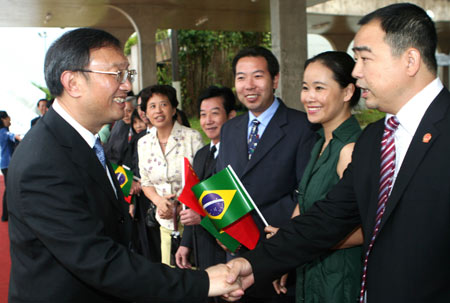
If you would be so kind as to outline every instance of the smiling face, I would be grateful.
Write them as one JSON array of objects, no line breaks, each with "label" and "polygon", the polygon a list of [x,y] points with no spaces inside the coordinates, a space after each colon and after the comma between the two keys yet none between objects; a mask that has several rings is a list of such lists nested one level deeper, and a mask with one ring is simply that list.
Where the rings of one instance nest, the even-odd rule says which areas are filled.
[{"label": "smiling face", "polygon": [[[80,116],[85,127],[95,133],[105,124],[120,120],[124,115],[124,111],[125,103],[123,102],[131,88],[131,84],[128,80],[124,83],[118,82],[115,75],[92,73],[85,73],[79,72],[81,98],[79,98],[78,107],[82,113]],[[120,50],[120,49],[112,47],[104,47],[99,49],[91,50],[90,57],[90,62],[86,69],[110,72],[115,72],[128,68],[128,62]]]},{"label": "smiling face", "polygon": [[309,64],[305,70],[301,95],[301,100],[307,112],[308,120],[312,123],[320,123],[325,127],[331,127],[333,130],[337,127],[351,115],[349,102],[353,93],[353,84],[349,84],[348,88],[342,88],[333,76],[333,72],[319,61],[316,61]]},{"label": "smiling face", "polygon": [[126,124],[130,124],[131,122],[131,116],[134,109],[133,105],[131,101],[127,101],[129,102],[125,102],[124,115],[123,119],[122,119]]},{"label": "smiling face", "polygon": [[238,99],[256,116],[258,116],[271,106],[274,100],[274,91],[278,86],[279,73],[272,80],[272,78],[269,72],[267,62],[264,57],[244,57],[238,60],[236,65],[235,86]]},{"label": "smiling face", "polygon": [[217,144],[220,139],[220,131],[222,126],[228,119],[228,117],[224,107],[224,102],[223,97],[211,97],[213,98],[203,99],[200,108],[200,124],[207,137],[213,141],[213,144]]},{"label": "smiling face", "polygon": [[134,117],[133,120],[133,124],[132,124],[134,131],[138,134],[146,129],[147,127],[144,121],[143,121],[139,118],[138,117]]},{"label": "smiling face", "polygon": [[48,110],[47,105],[47,101],[45,100],[40,100],[38,104],[38,110],[40,113],[42,117],[47,111]]},{"label": "smiling face", "polygon": [[355,37],[354,44],[354,48],[356,64],[352,73],[352,76],[357,79],[357,86],[362,89],[362,96],[366,101],[367,108],[374,108],[387,113],[396,114],[401,107],[408,99],[404,97],[410,95],[405,92],[408,87],[407,79],[406,75],[407,63],[403,55],[393,56],[391,48],[384,40],[386,34],[381,27],[379,21],[375,20],[367,24],[362,26]]},{"label": "smiling face", "polygon": [[146,115],[149,120],[153,126],[159,129],[167,128],[168,127],[172,127],[173,123],[173,117],[176,112],[176,108],[172,107],[172,106],[167,96],[160,94],[153,94],[150,98],[147,103]]}]

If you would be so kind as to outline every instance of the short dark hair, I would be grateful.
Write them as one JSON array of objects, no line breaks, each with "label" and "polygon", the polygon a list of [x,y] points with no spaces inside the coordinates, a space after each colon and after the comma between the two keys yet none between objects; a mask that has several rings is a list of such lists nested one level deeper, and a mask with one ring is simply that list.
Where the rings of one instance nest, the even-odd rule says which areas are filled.
[{"label": "short dark hair", "polygon": [[177,99],[176,92],[175,88],[169,85],[153,85],[143,89],[140,93],[141,101],[141,110],[145,112],[146,112],[148,100],[155,94],[158,94],[166,96],[169,100],[173,108],[177,108],[178,104],[179,104]]},{"label": "short dark hair", "polygon": [[232,63],[233,74],[236,75],[236,67],[237,63],[241,58],[248,57],[262,57],[266,60],[268,68],[270,74],[272,79],[278,74],[280,69],[279,64],[277,59],[271,51],[263,47],[259,46],[254,46],[256,47],[251,47],[240,50],[233,60]]},{"label": "short dark hair", "polygon": [[44,98],[40,99],[39,99],[36,106],[38,107],[40,103],[40,102],[45,101],[47,104],[48,102],[48,100]]},{"label": "short dark hair", "polygon": [[0,129],[3,128],[5,128],[6,127],[1,119],[5,119],[9,116],[8,115],[6,111],[0,111]]},{"label": "short dark hair", "polygon": [[413,47],[419,50],[425,64],[431,72],[436,73],[437,69],[437,64],[435,55],[437,44],[437,36],[435,26],[432,20],[423,9],[416,5],[408,3],[397,3],[376,10],[365,16],[359,21],[358,25],[364,25],[374,20],[380,20],[381,27],[386,34],[385,41],[391,47],[393,55],[398,56],[404,52],[409,47]]},{"label": "short dark hair", "polygon": [[357,104],[360,98],[360,89],[356,87],[356,79],[352,77],[352,71],[354,67],[355,63],[351,56],[344,52],[338,51],[328,51],[319,54],[305,61],[304,69],[306,70],[307,66],[312,63],[318,61],[332,71],[334,80],[339,84],[341,88],[345,88],[351,83],[355,85],[355,90],[349,104],[352,108]]},{"label": "short dark hair", "polygon": [[223,106],[227,115],[233,110],[235,109],[235,105],[236,101],[235,96],[231,89],[227,87],[209,86],[209,87],[201,92],[198,98],[198,110],[200,114],[200,110],[201,106],[203,100],[216,97],[222,97],[223,99]]},{"label": "short dark hair", "polygon": [[120,49],[120,43],[118,39],[105,31],[91,28],[80,28],[65,33],[52,44],[47,52],[45,59],[44,68],[45,79],[51,94],[56,97],[60,96],[63,92],[63,87],[60,81],[60,77],[64,71],[74,71],[83,69],[89,65],[90,57],[90,51],[104,47],[112,47]]},{"label": "short dark hair", "polygon": [[130,123],[133,133],[136,134],[136,130],[135,130],[133,125],[135,120],[137,119],[141,121],[142,121],[142,120],[137,110],[138,109],[134,109],[131,116],[131,123]]}]

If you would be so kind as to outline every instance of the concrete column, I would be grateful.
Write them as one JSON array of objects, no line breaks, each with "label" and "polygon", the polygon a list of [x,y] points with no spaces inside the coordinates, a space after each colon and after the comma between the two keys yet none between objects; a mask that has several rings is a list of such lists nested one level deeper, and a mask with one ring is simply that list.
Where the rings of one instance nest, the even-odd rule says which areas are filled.
[{"label": "concrete column", "polygon": [[141,40],[141,48],[142,71],[139,73],[141,74],[143,87],[141,89],[146,87],[157,83],[157,75],[156,52],[156,44],[155,40],[156,28],[150,27],[148,24],[148,18],[144,18],[146,19],[141,21],[147,26],[140,26]]},{"label": "concrete column", "polygon": [[[123,17],[127,18],[131,26],[136,32],[138,36],[137,63],[136,63],[138,75],[137,81],[133,85],[133,90],[136,94],[143,88],[152,84],[156,84],[157,80],[156,53],[155,35],[158,22],[149,22],[149,13],[141,7],[130,5],[107,5],[110,9],[110,10],[118,13]],[[120,34],[121,38],[124,36]]]},{"label": "concrete column", "polygon": [[304,63],[307,58],[307,34],[306,11],[306,0],[270,0],[272,44],[272,51],[278,59],[280,63],[280,82],[277,90],[276,95],[282,98],[286,105],[290,107],[303,110],[304,109],[300,101],[301,84],[303,73],[303,67]]}]

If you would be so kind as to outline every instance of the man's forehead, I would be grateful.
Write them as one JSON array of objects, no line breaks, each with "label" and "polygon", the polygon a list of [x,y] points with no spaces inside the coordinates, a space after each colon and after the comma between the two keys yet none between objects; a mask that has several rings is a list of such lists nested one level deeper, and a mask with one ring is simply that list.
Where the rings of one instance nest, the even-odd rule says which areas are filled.
[{"label": "man's forehead", "polygon": [[212,110],[217,109],[224,109],[224,105],[225,99],[221,96],[215,96],[217,97],[213,97],[202,100],[200,108],[200,111]]},{"label": "man's forehead", "polygon": [[261,56],[247,56],[239,59],[236,65],[236,69],[238,73],[239,68],[244,66],[250,64],[254,66],[256,71],[268,71],[268,64],[265,58]]},{"label": "man's forehead", "polygon": [[104,47],[96,49],[90,50],[90,65],[94,65],[123,68],[127,68],[129,64],[128,59],[124,56],[122,52],[119,48],[113,47],[107,46],[109,47]]},{"label": "man's forehead", "polygon": [[381,25],[379,20],[374,20],[361,26],[355,36],[354,40],[354,44],[353,51],[372,51],[376,44],[383,40],[385,36],[385,32],[382,30]]}]

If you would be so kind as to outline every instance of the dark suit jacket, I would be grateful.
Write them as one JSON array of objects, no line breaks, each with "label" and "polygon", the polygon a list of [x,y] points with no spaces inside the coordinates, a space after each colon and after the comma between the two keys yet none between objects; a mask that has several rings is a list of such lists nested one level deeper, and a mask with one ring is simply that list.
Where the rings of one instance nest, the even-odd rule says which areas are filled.
[{"label": "dark suit jacket", "polygon": [[106,155],[110,161],[119,165],[123,162],[128,144],[128,138],[131,125],[126,123],[122,120],[118,120],[114,125],[111,131],[110,137],[104,146],[104,150]]},{"label": "dark suit jacket", "polygon": [[[232,166],[234,170],[270,225],[278,227],[290,219],[294,208],[298,201],[295,193],[310,156],[310,152],[315,141],[315,136],[311,124],[307,121],[306,114],[286,107],[280,99],[280,105],[264,132],[250,161],[248,159],[247,146],[248,114],[244,114],[228,121],[222,126],[220,150],[215,170],[220,171],[228,165]],[[261,231],[261,236],[265,239],[264,226],[260,218],[255,213],[254,218]]]},{"label": "dark suit jacket", "polygon": [[77,132],[51,108],[31,131],[31,135],[26,136],[16,151],[10,164],[8,178],[8,201],[10,210],[9,229],[11,244],[11,269],[9,295],[9,302],[158,302],[158,298],[178,300],[205,300],[209,286],[207,274],[201,271],[184,271],[173,269],[161,264],[155,264],[129,250],[131,220],[127,213],[128,206],[124,201],[116,180],[114,179],[119,199],[115,195],[110,182],[94,152]]},{"label": "dark suit jacket", "polygon": [[[279,107],[266,128],[250,161],[248,159],[247,144],[248,122],[249,118],[248,114],[241,115],[227,122],[222,126],[220,150],[215,170],[220,171],[228,165],[231,165],[268,223],[273,226],[278,227],[289,221],[297,201],[296,190],[310,157],[310,153],[315,141],[315,135],[311,124],[307,121],[306,114],[286,107],[280,99]],[[249,296],[263,298],[278,297],[270,282],[265,285],[257,286],[254,290],[247,293]],[[260,230],[260,239],[265,237],[264,224],[254,210],[252,215]],[[241,247],[237,254],[245,252],[247,248]],[[289,288],[288,295],[293,296],[293,289]],[[288,285],[292,285],[292,279]],[[292,273],[291,278],[296,276]]]},{"label": "dark suit jacket", "polygon": [[[450,185],[450,93],[445,87],[426,111],[413,138],[399,172],[387,204],[377,237],[369,257],[367,278],[368,303],[410,302],[450,302]],[[272,239],[251,252],[245,257],[251,262],[257,282],[261,280],[270,279],[275,275],[309,261],[334,245],[358,225],[363,224],[366,251],[373,233],[378,199],[380,163],[380,146],[385,122],[381,120],[366,127],[356,145],[353,154],[353,160],[344,174],[343,178],[329,193],[324,201],[319,201],[307,212],[293,220]],[[428,143],[423,140],[425,134],[431,134],[432,138]]]},{"label": "dark suit jacket", "polygon": [[[226,253],[217,243],[215,238],[200,225],[198,226],[185,226],[181,243],[182,245],[196,250],[193,252],[196,254],[195,259],[199,268],[204,269],[210,266],[220,263],[226,263]],[[193,163],[193,168],[200,180],[204,180],[212,176],[216,162],[216,159],[207,164],[207,160],[210,154],[210,144],[207,144],[196,153]]]},{"label": "dark suit jacket", "polygon": [[33,127],[38,121],[41,117],[42,116],[38,116],[38,117],[33,118],[30,123],[30,127]]}]

